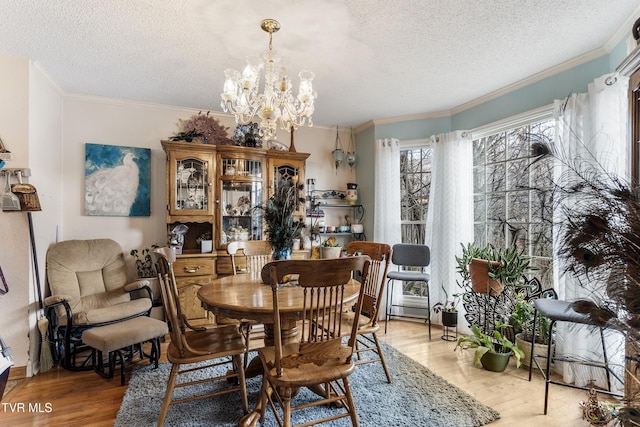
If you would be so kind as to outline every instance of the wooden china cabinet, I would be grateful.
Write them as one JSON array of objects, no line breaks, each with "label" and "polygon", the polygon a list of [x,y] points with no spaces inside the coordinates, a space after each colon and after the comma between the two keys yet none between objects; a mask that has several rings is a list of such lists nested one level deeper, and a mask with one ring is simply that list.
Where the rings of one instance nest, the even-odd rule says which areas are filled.
[{"label": "wooden china cabinet", "polygon": [[[265,238],[260,209],[254,209],[265,202],[280,178],[305,183],[305,164],[309,154],[302,153],[235,146],[221,146],[183,142],[161,141],[166,157],[166,185],[167,195],[166,218],[168,236],[176,226],[183,225],[189,227],[182,243],[182,253],[178,255],[174,267],[181,305],[189,321],[196,325],[214,324],[213,316],[201,307],[196,293],[200,287],[219,275],[228,275],[232,273],[229,257],[226,253],[226,245],[232,240],[260,240]],[[201,253],[201,247],[195,240],[205,233],[211,233],[214,249],[209,253]],[[302,203],[297,214],[304,218],[304,207]]]}]

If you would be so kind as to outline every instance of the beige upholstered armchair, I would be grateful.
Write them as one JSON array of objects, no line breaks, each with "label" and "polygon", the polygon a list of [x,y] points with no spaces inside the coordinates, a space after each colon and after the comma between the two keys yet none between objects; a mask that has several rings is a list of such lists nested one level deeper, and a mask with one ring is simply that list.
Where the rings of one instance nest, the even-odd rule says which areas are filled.
[{"label": "beige upholstered armchair", "polygon": [[130,283],[127,277],[127,270],[122,250],[118,243],[110,239],[96,239],[92,240],[72,240],[56,243],[48,249],[46,259],[47,279],[51,293],[45,300],[45,308],[49,322],[49,333],[52,338],[55,358],[62,361],[62,366],[67,369],[74,370],[92,369],[90,354],[77,360],[78,355],[88,349],[81,341],[82,331],[94,327],[118,322],[140,316],[149,315],[152,306],[153,296],[147,280],[141,279]]}]

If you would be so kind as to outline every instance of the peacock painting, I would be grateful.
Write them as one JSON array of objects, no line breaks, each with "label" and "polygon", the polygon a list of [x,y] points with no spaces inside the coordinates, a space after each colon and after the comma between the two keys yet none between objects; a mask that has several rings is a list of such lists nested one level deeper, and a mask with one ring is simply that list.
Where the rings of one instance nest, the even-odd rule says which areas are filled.
[{"label": "peacock painting", "polygon": [[85,215],[92,216],[150,216],[150,149],[131,147],[126,147],[87,143],[85,147],[86,151],[85,170]]}]

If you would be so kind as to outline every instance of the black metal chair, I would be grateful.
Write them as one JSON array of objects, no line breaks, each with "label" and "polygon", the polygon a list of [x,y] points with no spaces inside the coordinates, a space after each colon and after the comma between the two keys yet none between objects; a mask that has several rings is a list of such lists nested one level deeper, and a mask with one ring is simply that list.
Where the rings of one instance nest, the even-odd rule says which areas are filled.
[{"label": "black metal chair", "polygon": [[[545,298],[539,298],[534,301],[535,313],[534,311],[531,357],[531,362],[529,368],[529,382],[531,379],[534,362],[545,380],[544,414],[547,415],[548,403],[549,385],[553,384],[585,390],[590,390],[589,386],[581,386],[551,379],[551,365],[555,361],[580,364],[604,369],[606,374],[608,389],[597,392],[615,396],[623,396],[611,390],[611,378],[612,374],[618,381],[624,382],[610,367],[607,354],[603,328],[595,324],[588,315],[576,312],[571,301],[557,300],[557,296],[554,292]],[[603,360],[591,360],[558,354],[553,351],[553,329],[557,322],[569,322],[575,324],[598,327],[602,344]],[[549,332],[549,338],[546,355],[535,355],[533,349],[536,338],[536,331],[538,315],[545,315],[550,321]],[[546,367],[542,367],[538,359],[546,359]]]},{"label": "black metal chair", "polygon": [[[427,245],[419,244],[397,244],[392,247],[392,263],[397,266],[397,271],[388,271],[387,276],[388,281],[387,294],[387,303],[385,329],[386,334],[388,324],[392,317],[398,317],[424,319],[428,322],[429,334],[429,339],[431,339],[430,295],[429,286],[430,274],[425,272],[425,268],[430,265],[430,250]],[[426,289],[427,307],[414,305],[398,304],[393,304],[393,287],[396,280],[402,282],[415,282],[424,283],[423,289]],[[426,317],[403,313],[401,314],[394,313],[394,307],[408,308],[414,311],[426,311]]]}]

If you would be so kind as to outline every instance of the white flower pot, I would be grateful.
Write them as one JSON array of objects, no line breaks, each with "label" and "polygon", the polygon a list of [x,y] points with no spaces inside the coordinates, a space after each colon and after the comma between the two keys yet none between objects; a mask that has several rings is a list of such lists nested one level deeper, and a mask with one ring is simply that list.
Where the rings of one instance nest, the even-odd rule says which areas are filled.
[{"label": "white flower pot", "polygon": [[202,240],[201,243],[201,253],[211,253],[212,251],[212,240]]},{"label": "white flower pot", "polygon": [[324,259],[328,259],[339,258],[341,254],[342,250],[342,247],[324,247],[323,245],[322,249],[322,253],[321,257]]}]

